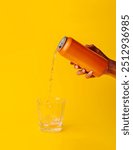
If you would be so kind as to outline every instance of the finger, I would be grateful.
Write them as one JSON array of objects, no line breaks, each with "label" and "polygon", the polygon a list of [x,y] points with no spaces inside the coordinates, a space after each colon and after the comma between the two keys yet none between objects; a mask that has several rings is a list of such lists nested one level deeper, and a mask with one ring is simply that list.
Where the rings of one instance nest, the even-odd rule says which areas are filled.
[{"label": "finger", "polygon": [[72,62],[69,63],[72,65],[74,65],[74,63]]},{"label": "finger", "polygon": [[74,64],[74,68],[76,69],[80,69],[82,67],[78,66],[80,65]]},{"label": "finger", "polygon": [[93,44],[89,45],[86,45],[86,47],[99,54],[99,52],[100,50]]},{"label": "finger", "polygon": [[82,70],[78,70],[77,73],[78,75],[82,75],[86,73],[86,70],[84,69],[80,69]]},{"label": "finger", "polygon": [[93,75],[93,71],[89,71],[86,75],[85,77],[88,79],[88,78],[95,77]]},{"label": "finger", "polygon": [[87,45],[89,44],[85,45],[86,47],[91,49],[91,50],[95,49],[95,45],[93,44]]},{"label": "finger", "polygon": [[90,44],[92,45],[86,45],[86,47],[90,49],[103,57],[107,59],[109,59],[100,49],[95,46],[96,45]]},{"label": "finger", "polygon": [[75,65],[74,66],[75,69],[79,69],[82,68],[78,65],[72,62],[70,62],[71,65]]}]

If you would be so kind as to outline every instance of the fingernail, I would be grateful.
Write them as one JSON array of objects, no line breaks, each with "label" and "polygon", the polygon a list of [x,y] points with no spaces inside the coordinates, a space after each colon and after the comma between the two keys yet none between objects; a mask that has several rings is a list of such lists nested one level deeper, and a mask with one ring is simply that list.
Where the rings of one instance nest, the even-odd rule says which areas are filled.
[{"label": "fingernail", "polygon": [[77,70],[77,75],[80,75],[81,74],[80,69],[78,72]]},{"label": "fingernail", "polygon": [[85,73],[87,71],[84,69],[82,69],[82,73]]},{"label": "fingernail", "polygon": [[78,70],[77,73],[79,75],[85,74],[81,71],[83,70]]},{"label": "fingernail", "polygon": [[74,65],[74,66],[77,70],[79,68],[78,65]]},{"label": "fingernail", "polygon": [[90,78],[92,76],[93,72],[94,71],[88,71],[90,72],[86,74],[86,78]]}]

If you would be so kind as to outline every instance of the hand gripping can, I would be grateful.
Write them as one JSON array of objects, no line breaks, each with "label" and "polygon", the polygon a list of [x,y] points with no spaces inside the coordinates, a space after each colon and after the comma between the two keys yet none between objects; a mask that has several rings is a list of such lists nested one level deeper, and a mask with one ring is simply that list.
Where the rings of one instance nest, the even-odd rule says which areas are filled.
[{"label": "hand gripping can", "polygon": [[64,37],[62,39],[58,45],[57,50],[61,55],[69,60],[74,63],[80,66],[80,67],[86,69],[89,73],[89,71],[93,71],[93,75],[97,77],[100,76],[106,72],[108,68],[108,60],[106,60],[106,59],[95,52],[81,44],[72,38],[70,37]]}]

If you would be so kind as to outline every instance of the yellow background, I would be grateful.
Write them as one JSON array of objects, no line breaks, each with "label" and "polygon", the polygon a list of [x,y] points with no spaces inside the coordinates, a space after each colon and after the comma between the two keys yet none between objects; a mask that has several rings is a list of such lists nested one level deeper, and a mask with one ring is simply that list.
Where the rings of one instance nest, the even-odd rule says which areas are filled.
[{"label": "yellow background", "polygon": [[115,59],[115,0],[54,0],[47,0],[29,0],[17,1],[1,0],[0,3],[0,150],[6,150],[10,149],[17,150],[36,150],[40,149],[53,150],[82,150],[115,150],[115,79],[108,76],[103,76],[99,78],[91,79],[86,79],[82,76],[77,76],[74,67],[69,65],[69,61],[58,55],[55,63],[55,67],[53,87],[53,95],[62,97],[66,99],[66,104],[64,125],[64,129],[61,133],[55,134],[44,133],[40,132],[38,124],[38,118],[36,102],[37,97],[47,97],[52,57],[58,43],[64,35],[72,37],[84,44],[94,44],[102,50],[108,56],[113,59]]}]

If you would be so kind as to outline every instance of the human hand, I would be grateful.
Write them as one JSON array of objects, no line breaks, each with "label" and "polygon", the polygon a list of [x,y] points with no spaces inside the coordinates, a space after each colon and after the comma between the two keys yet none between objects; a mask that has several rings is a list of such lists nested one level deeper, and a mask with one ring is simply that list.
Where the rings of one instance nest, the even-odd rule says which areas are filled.
[{"label": "human hand", "polygon": [[[96,76],[93,75],[93,71],[91,69],[88,73],[88,70],[87,72],[85,68],[81,68],[79,65],[75,64],[72,62],[70,62],[70,64],[75,66],[73,67],[76,69],[78,69],[77,74],[78,75],[85,75],[86,78],[89,79],[87,78],[92,78]],[[93,44],[91,45],[86,45],[87,48],[93,51],[99,55],[103,57],[108,60],[110,59],[99,49],[94,45]]]}]

